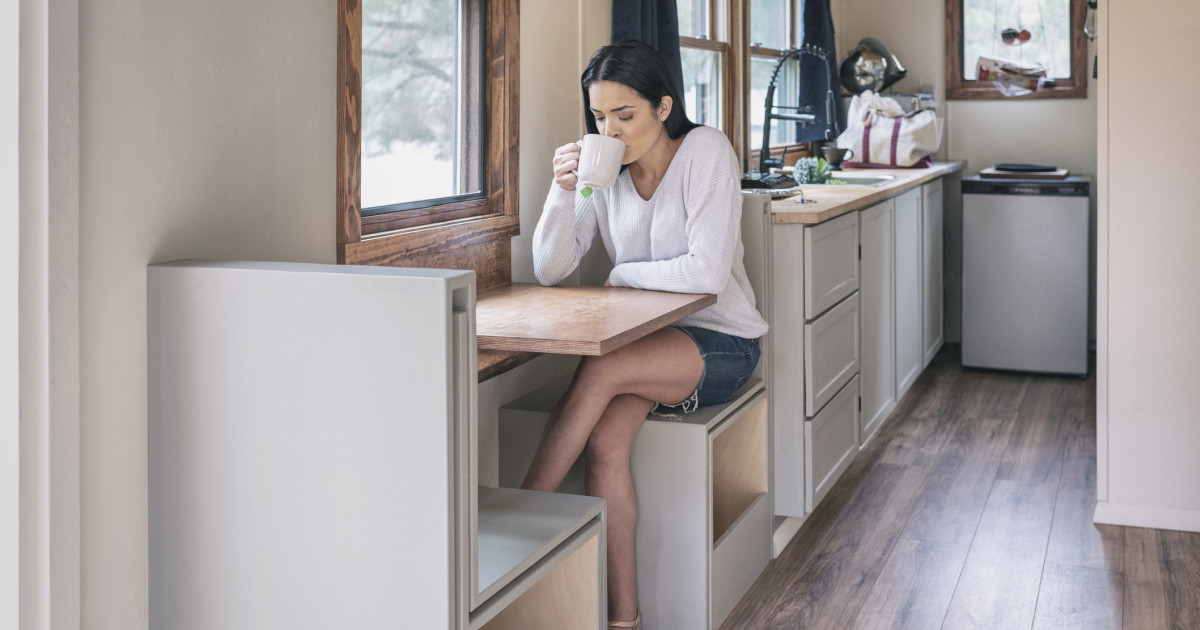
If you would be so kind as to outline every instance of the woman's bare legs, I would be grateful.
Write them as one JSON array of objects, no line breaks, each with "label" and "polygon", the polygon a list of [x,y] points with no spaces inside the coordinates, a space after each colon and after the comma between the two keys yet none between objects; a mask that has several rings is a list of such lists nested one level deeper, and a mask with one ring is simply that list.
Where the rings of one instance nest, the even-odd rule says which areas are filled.
[{"label": "woman's bare legs", "polygon": [[554,491],[586,446],[587,466],[586,488],[589,495],[606,498],[608,505],[608,574],[610,619],[632,620],[637,612],[636,572],[634,537],[637,520],[637,503],[629,467],[629,458],[634,439],[654,401],[678,402],[692,394],[703,372],[703,361],[694,342],[683,332],[668,327],[601,357],[588,357],[582,362],[568,391],[550,416],[533,462],[522,486],[527,489]]},{"label": "woman's bare legs", "polygon": [[607,565],[609,612],[610,619],[622,621],[634,620],[638,610],[635,538],[638,514],[637,501],[630,468],[630,455],[634,439],[652,406],[652,402],[638,396],[625,394],[614,399],[593,431],[586,448],[586,467],[585,488],[588,495],[606,498],[607,504]]}]

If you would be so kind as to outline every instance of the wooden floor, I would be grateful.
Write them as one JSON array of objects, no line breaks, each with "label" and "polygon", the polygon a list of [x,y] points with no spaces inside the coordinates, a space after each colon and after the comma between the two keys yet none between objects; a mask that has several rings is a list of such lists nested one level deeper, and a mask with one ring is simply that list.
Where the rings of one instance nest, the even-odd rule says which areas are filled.
[{"label": "wooden floor", "polygon": [[723,625],[725,629],[968,628],[1011,629],[1200,629],[1200,534],[1092,524],[1095,495],[1095,378],[1033,376],[962,370],[952,347],[939,355],[776,561],[772,562]]}]

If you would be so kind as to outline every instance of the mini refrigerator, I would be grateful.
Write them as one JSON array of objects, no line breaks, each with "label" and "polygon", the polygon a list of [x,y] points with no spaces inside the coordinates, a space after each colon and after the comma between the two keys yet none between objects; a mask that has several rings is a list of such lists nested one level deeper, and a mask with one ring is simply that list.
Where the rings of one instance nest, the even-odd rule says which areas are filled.
[{"label": "mini refrigerator", "polygon": [[1089,254],[1089,180],[1078,176],[1057,180],[963,178],[963,228],[962,362],[963,366],[1029,372],[1085,375],[1088,371]]}]

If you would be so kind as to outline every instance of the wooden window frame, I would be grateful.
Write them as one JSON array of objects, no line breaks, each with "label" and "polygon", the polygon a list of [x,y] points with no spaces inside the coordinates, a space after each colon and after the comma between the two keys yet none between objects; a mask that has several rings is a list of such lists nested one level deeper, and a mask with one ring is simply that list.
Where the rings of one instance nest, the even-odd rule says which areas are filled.
[{"label": "wooden window frame", "polygon": [[485,145],[484,198],[367,217],[361,216],[361,178],[362,0],[338,0],[338,55],[336,229],[338,263],[347,264],[432,267],[475,270],[478,291],[511,283],[511,237],[519,235],[519,0],[483,0],[485,16],[485,40],[483,117]]},{"label": "wooden window frame", "polygon": [[1003,99],[1026,100],[1053,98],[1087,98],[1087,40],[1082,30],[1086,12],[1086,0],[1071,0],[1070,25],[1072,58],[1070,78],[1057,79],[1055,87],[1046,87],[1022,96],[1006,97],[989,81],[966,80],[962,78],[963,35],[962,30],[963,0],[946,0],[946,64],[945,68],[946,84],[946,98],[958,100],[999,100]]},{"label": "wooden window frame", "polygon": [[[679,47],[714,51],[721,55],[721,120],[723,131],[729,139],[737,155],[744,161],[747,132],[740,129],[745,123],[743,99],[738,97],[749,84],[744,72],[748,67],[745,53],[747,33],[743,19],[748,3],[743,0],[708,0],[710,21],[710,38],[700,38],[685,36],[679,36]],[[741,67],[742,72],[734,72]]]}]

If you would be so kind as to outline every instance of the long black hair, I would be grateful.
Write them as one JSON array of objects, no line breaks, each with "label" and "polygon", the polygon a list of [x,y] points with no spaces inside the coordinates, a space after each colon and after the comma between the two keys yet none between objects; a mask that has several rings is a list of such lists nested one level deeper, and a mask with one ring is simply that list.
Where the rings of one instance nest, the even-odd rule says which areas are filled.
[{"label": "long black hair", "polygon": [[599,81],[611,81],[625,85],[633,89],[655,109],[659,107],[664,96],[670,96],[673,104],[665,122],[666,131],[671,139],[676,139],[699,125],[691,121],[686,114],[683,100],[677,92],[666,63],[657,51],[644,43],[634,40],[623,40],[598,49],[581,76],[585,123],[588,133],[599,133],[590,104],[589,86]]}]

